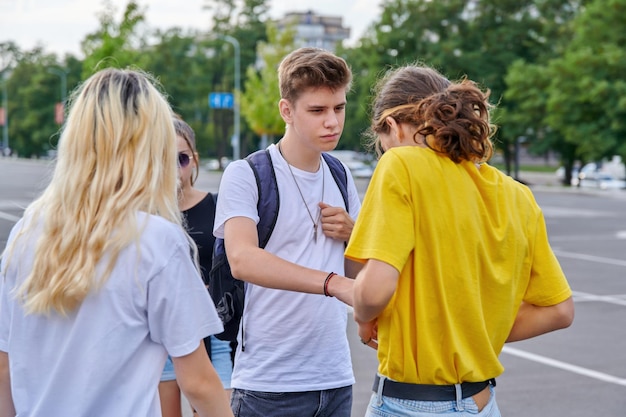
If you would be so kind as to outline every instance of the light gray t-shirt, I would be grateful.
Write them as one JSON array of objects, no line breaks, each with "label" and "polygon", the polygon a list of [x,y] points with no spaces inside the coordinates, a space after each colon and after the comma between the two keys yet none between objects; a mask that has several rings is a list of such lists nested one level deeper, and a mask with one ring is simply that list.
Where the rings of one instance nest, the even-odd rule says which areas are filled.
[{"label": "light gray t-shirt", "polygon": [[[5,273],[0,282],[0,351],[8,352],[13,397],[18,415],[44,415],[48,417],[85,416],[160,416],[157,388],[167,354],[177,357],[193,352],[205,336],[222,332],[222,326],[211,300],[191,258],[189,244],[181,228],[159,217],[138,213],[138,224],[146,223],[138,245],[132,243],[122,251],[112,273],[102,288],[88,296],[77,309],[64,318],[54,312],[48,317],[41,315],[25,315],[21,305],[12,295],[12,291],[27,275],[32,264],[37,233],[31,233],[19,241],[8,263],[3,259],[2,269]],[[12,230],[9,242],[14,239],[24,222],[22,219]]]}]

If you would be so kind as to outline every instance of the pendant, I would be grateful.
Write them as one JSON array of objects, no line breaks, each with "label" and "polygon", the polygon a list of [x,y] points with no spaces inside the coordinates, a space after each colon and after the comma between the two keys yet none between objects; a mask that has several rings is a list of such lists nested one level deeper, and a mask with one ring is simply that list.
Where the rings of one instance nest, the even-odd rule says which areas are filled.
[{"label": "pendant", "polygon": [[314,232],[314,243],[318,242],[317,241],[317,225],[314,224],[313,226]]}]

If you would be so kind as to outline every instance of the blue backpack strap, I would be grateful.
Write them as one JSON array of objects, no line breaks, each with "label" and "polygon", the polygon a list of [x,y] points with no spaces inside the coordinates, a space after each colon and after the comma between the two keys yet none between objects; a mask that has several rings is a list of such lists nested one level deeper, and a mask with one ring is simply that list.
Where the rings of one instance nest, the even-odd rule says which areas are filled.
[{"label": "blue backpack strap", "polygon": [[259,196],[257,206],[259,218],[259,222],[257,226],[259,245],[260,248],[264,248],[268,241],[275,226],[278,217],[280,201],[278,187],[274,168],[269,150],[259,150],[249,155],[245,158],[254,173],[257,184]]},{"label": "blue backpack strap", "polygon": [[345,208],[348,213],[349,211],[349,201],[347,185],[347,173],[344,166],[339,159],[327,153],[322,153],[322,156],[326,162],[341,193],[345,204]]}]

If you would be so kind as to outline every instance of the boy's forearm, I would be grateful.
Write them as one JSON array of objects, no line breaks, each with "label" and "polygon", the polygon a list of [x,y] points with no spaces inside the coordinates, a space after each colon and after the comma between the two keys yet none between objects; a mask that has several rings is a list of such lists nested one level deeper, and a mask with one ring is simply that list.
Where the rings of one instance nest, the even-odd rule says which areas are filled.
[{"label": "boy's forearm", "polygon": [[[324,284],[328,274],[335,271],[322,271],[301,266],[283,259],[260,248],[251,248],[247,250],[238,251],[229,256],[229,262],[234,277],[263,287],[315,294],[324,294]],[[329,294],[334,296],[351,305],[352,295],[352,279],[348,279],[338,273],[328,283]],[[341,295],[345,292],[349,294],[349,300],[344,300]]]}]

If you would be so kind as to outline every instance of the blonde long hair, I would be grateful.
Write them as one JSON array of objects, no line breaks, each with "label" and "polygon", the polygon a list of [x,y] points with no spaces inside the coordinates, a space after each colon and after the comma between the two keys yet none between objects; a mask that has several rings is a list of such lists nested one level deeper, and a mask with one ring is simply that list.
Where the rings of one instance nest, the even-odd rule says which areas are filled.
[{"label": "blonde long hair", "polygon": [[[140,211],[159,216],[180,225],[181,219],[177,201],[177,154],[171,107],[157,88],[158,84],[148,74],[135,70],[123,70],[109,68],[98,72],[89,78],[72,96],[71,108],[59,141],[58,158],[51,182],[40,197],[29,206],[26,212],[32,220],[19,234],[12,246],[29,232],[37,229],[42,231],[37,241],[32,269],[17,291],[28,313],[49,314],[53,309],[64,315],[78,307],[88,294],[106,282],[122,250],[133,242],[138,243],[142,228],[136,215]],[[101,260],[106,260],[104,272],[99,276],[97,266]],[[43,228],[37,228],[38,219],[42,220]]]}]

